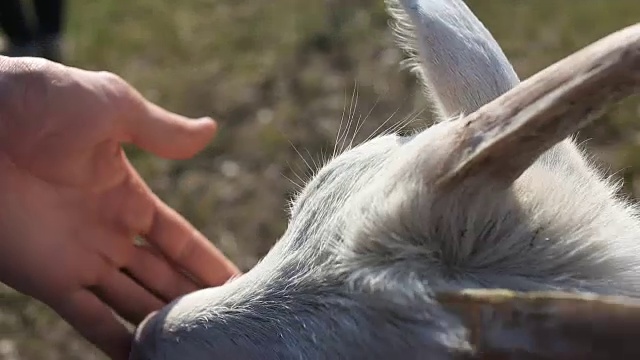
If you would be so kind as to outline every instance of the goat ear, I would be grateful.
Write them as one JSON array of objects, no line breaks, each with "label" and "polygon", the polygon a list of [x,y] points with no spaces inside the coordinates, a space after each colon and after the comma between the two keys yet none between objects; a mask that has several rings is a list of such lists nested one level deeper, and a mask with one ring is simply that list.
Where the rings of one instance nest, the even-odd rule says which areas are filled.
[{"label": "goat ear", "polygon": [[572,133],[580,129],[601,115],[608,106],[640,90],[640,23],[605,37],[531,77],[510,91],[455,124],[454,132],[456,148],[452,150],[439,177],[440,184],[456,184],[467,178],[481,175],[502,180],[509,185],[543,153]]},{"label": "goat ear", "polygon": [[518,77],[502,50],[494,38],[462,0],[386,0],[389,13],[395,18],[395,29],[401,45],[410,57],[407,61],[415,71],[420,74],[428,95],[432,98],[441,118],[447,119],[462,114],[470,114],[520,83]]}]

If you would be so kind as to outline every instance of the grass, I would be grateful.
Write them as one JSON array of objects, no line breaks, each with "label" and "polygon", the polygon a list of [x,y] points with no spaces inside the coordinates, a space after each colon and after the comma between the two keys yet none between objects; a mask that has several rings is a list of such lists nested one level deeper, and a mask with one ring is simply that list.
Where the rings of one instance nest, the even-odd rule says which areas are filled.
[{"label": "grass", "polygon": [[[289,180],[310,173],[293,144],[309,162],[331,152],[342,113],[355,87],[358,95],[357,115],[371,114],[356,139],[364,139],[394,112],[398,120],[427,106],[413,77],[398,66],[401,55],[394,45],[382,1],[296,0],[244,1],[224,0],[187,0],[89,1],[71,0],[68,15],[68,64],[90,69],[111,70],[128,80],[149,98],[170,109],[191,116],[213,115],[222,125],[217,139],[203,153],[187,161],[166,161],[127,147],[133,162],[155,191],[201,230],[243,269],[249,269],[270,247],[286,228],[286,201],[296,188]],[[562,1],[471,0],[467,1],[499,41],[523,79],[581,47],[640,19],[640,8],[635,0],[600,0]],[[0,296],[0,359],[102,359],[101,355],[40,303],[5,289]],[[638,100],[631,98],[580,134],[612,170],[620,170],[632,195],[640,189],[635,174],[640,171]]]}]

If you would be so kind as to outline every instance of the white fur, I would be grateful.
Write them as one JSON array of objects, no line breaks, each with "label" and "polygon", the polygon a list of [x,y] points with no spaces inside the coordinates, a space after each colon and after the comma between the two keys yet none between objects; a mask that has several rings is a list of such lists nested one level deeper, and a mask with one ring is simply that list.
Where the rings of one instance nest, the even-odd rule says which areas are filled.
[{"label": "white fur", "polygon": [[397,21],[399,36],[443,121],[407,138],[392,134],[377,137],[339,155],[320,170],[294,202],[287,231],[266,257],[248,273],[219,288],[202,290],[175,301],[139,328],[132,359],[387,359],[399,355],[404,359],[422,359],[427,352],[432,359],[448,359],[470,354],[469,333],[457,318],[441,309],[431,296],[437,291],[480,287],[507,288],[521,291],[548,289],[640,296],[640,224],[637,208],[617,195],[619,187],[594,168],[569,138],[561,142],[545,153],[508,187],[479,176],[460,183],[457,188],[444,190],[434,185],[450,153],[458,150],[454,128],[459,114],[468,114],[517,85],[519,80],[497,43],[461,0],[388,0],[390,11]]}]

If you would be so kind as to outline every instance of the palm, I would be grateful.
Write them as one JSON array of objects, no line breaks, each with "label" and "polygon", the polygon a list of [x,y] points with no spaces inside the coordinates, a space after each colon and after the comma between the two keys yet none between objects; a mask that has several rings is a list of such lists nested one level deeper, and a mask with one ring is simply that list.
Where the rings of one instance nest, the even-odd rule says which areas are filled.
[{"label": "palm", "polygon": [[[111,315],[111,310],[135,324],[174,298],[202,286],[219,284],[237,271],[197,231],[159,200],[148,188],[129,163],[120,146],[120,142],[133,142],[162,156],[178,158],[192,155],[210,139],[215,128],[211,121],[190,121],[151,105],[124,82],[111,76],[42,63],[34,63],[46,69],[33,69],[33,63],[27,63],[27,69],[19,68],[12,74],[23,87],[4,92],[0,140],[0,170],[4,176],[0,179],[0,226],[5,260],[0,261],[0,280],[49,304],[89,339],[115,358],[126,358],[130,335]],[[143,236],[151,246],[135,246],[133,240],[136,235]]]}]

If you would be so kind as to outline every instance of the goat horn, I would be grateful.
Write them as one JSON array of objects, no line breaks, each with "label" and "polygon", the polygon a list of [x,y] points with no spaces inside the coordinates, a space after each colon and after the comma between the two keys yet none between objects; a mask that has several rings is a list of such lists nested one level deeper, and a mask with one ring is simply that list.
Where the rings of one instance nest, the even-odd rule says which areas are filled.
[{"label": "goat horn", "polygon": [[608,106],[629,96],[640,89],[640,23],[616,32],[582,49],[531,77],[501,96],[460,120],[456,135],[460,137],[457,150],[452,152],[439,179],[439,185],[454,184],[472,176],[485,175],[505,181],[509,184],[522,174],[540,155],[557,143],[602,115]]},{"label": "goat horn", "polygon": [[469,331],[471,344],[474,350],[471,359],[498,359],[508,358],[545,360],[560,359],[640,359],[640,347],[637,342],[640,337],[640,301],[624,297],[611,297],[562,293],[518,293],[505,290],[467,290],[467,291],[436,294],[436,298],[444,309],[457,316]]}]

